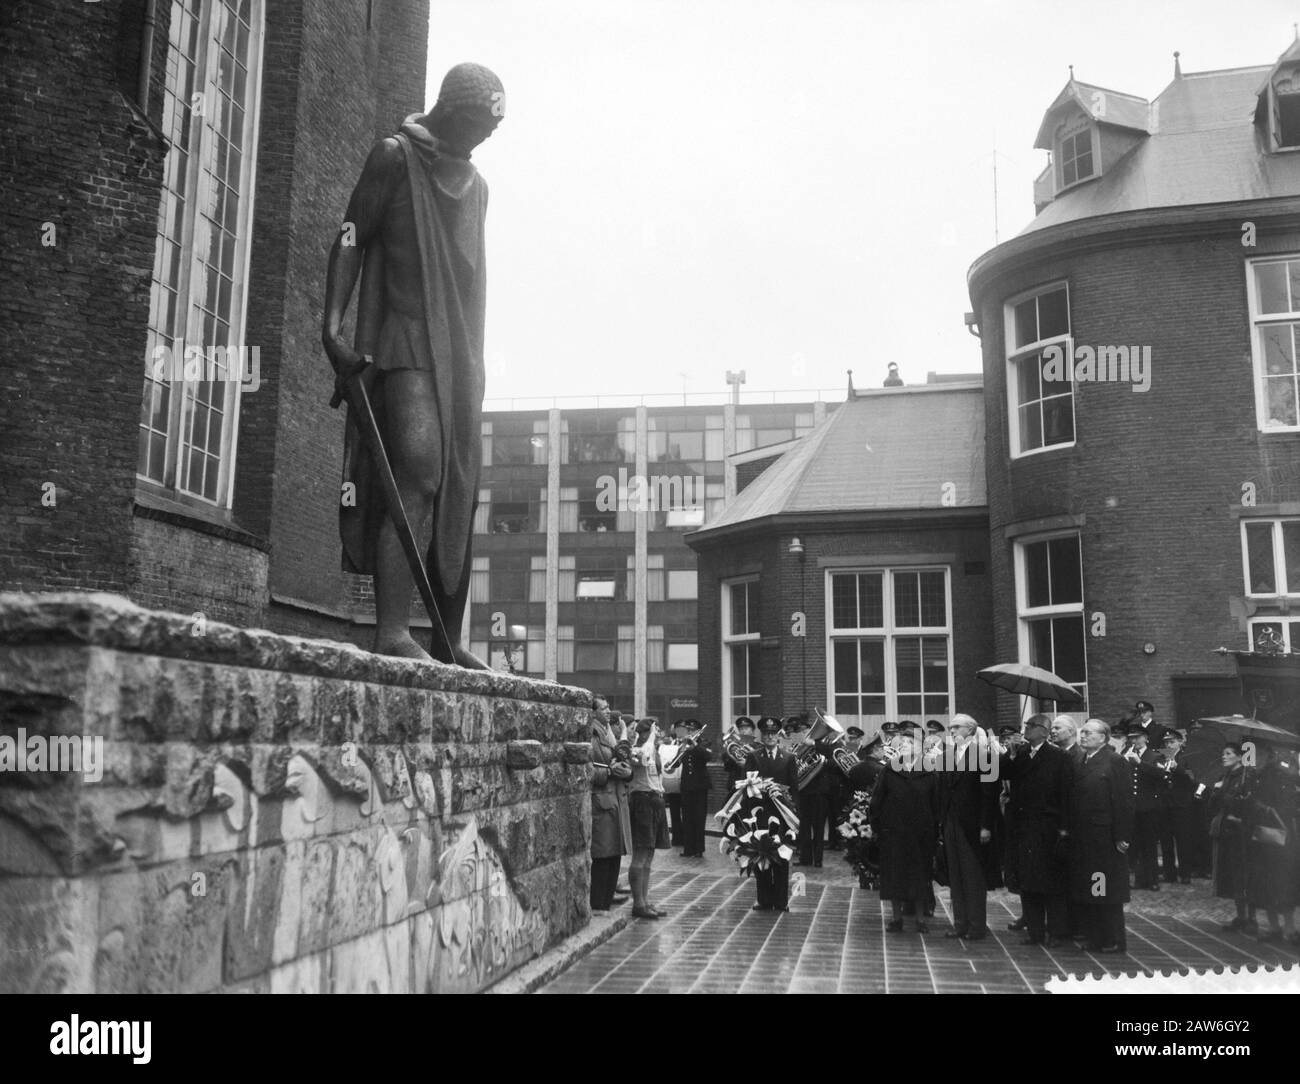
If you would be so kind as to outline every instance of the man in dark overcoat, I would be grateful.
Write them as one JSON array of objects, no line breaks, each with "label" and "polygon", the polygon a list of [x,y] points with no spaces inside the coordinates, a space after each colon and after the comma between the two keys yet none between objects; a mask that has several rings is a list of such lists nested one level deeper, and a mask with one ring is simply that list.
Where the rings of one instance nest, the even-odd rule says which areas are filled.
[{"label": "man in dark overcoat", "polygon": [[940,825],[949,877],[954,927],[944,937],[980,940],[987,936],[987,882],[983,854],[991,843],[999,788],[996,780],[985,777],[977,756],[976,721],[967,714],[955,714],[949,723],[949,738],[954,747],[944,753],[949,762],[939,778]]},{"label": "man in dark overcoat", "polygon": [[1086,947],[1091,951],[1110,953],[1127,952],[1123,905],[1129,901],[1128,853],[1133,833],[1134,801],[1131,769],[1127,761],[1109,747],[1110,727],[1100,719],[1089,719],[1080,731],[1080,741],[1085,753],[1082,763],[1075,769],[1070,792],[1068,822],[1070,839],[1068,885],[1070,897],[1083,913]]},{"label": "man in dark overcoat", "polygon": [[1066,820],[1072,771],[1067,755],[1048,741],[1050,717],[1036,713],[1025,722],[1024,741],[1014,743],[1000,762],[1001,775],[1008,781],[1010,791],[1007,811],[1009,867],[1015,870],[1027,932],[1021,943],[1056,947],[1068,938],[1064,841],[1067,834]]},{"label": "man in dark overcoat", "polygon": [[1157,848],[1164,831],[1165,808],[1169,779],[1161,765],[1161,759],[1152,747],[1153,729],[1130,728],[1130,745],[1124,756],[1132,768],[1135,812],[1133,847],[1129,857],[1135,887],[1141,890],[1158,891],[1160,887]]}]

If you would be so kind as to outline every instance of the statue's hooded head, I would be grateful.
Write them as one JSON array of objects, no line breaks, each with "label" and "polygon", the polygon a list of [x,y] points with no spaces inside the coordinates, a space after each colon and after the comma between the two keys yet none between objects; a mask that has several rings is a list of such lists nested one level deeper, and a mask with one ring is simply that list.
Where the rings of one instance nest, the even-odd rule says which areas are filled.
[{"label": "statue's hooded head", "polygon": [[486,67],[472,62],[455,65],[444,77],[437,101],[423,120],[426,127],[457,157],[468,159],[475,148],[490,136],[504,117],[505,107],[505,93],[500,79]]}]

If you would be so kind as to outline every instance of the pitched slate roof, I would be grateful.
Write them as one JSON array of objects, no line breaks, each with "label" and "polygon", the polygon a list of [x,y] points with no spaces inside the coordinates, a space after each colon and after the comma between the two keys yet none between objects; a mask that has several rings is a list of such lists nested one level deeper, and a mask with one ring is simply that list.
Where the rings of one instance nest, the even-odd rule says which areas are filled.
[{"label": "pitched slate roof", "polygon": [[[1022,236],[1062,223],[1091,217],[1144,209],[1230,202],[1300,195],[1300,155],[1293,153],[1269,154],[1264,135],[1254,122],[1260,92],[1275,65],[1181,74],[1150,104],[1146,137],[1098,178],[1057,195],[1022,232]],[[1130,97],[1107,92],[1107,122],[1130,111]]]},{"label": "pitched slate roof", "polygon": [[953,482],[953,505],[957,510],[987,506],[984,466],[984,406],[982,384],[975,376],[969,383],[930,385],[858,392],[738,494],[716,520],[694,535],[703,536],[715,530],[771,516],[806,513],[910,511],[944,508],[944,482]]},{"label": "pitched slate roof", "polygon": [[1036,148],[1051,149],[1055,114],[1066,104],[1076,105],[1086,113],[1096,116],[1100,122],[1144,132],[1150,131],[1150,104],[1146,99],[1075,80],[1071,78],[1046,111],[1034,144]]}]

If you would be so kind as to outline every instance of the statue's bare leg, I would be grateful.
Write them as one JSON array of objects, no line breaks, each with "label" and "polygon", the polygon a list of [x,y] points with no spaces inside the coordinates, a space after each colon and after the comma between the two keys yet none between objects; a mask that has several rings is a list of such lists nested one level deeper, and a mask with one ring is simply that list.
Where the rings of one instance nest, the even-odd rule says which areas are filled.
[{"label": "statue's bare leg", "polygon": [[[441,436],[432,373],[415,370],[393,370],[384,374],[385,442],[405,511],[422,553],[426,549],[435,495],[441,475]],[[373,651],[380,654],[432,660],[430,655],[409,635],[410,609],[414,581],[407,559],[391,521],[386,516],[378,532],[374,582],[377,622]]]}]

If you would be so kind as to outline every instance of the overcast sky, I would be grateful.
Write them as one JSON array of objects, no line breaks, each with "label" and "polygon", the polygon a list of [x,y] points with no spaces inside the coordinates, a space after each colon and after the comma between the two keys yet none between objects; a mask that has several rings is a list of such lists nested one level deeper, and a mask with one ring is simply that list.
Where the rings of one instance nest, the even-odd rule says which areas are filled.
[{"label": "overcast sky", "polygon": [[725,370],[747,370],[746,390],[843,387],[848,367],[859,386],[879,386],[892,359],[908,382],[924,382],[926,371],[979,371],[978,342],[964,329],[967,268],[994,243],[993,149],[997,144],[998,229],[1005,241],[1033,218],[1032,183],[1047,159],[1032,143],[1042,114],[1069,77],[1153,99],[1171,80],[1175,48],[1186,72],[1271,63],[1290,43],[1300,7],[1275,0],[1184,0],[1175,6],[1092,0],[1076,3],[897,0],[432,0],[428,102],[448,67],[464,59],[484,63],[500,74],[507,92],[506,121],[474,157],[492,189],[488,220],[488,397],[723,392]]}]

